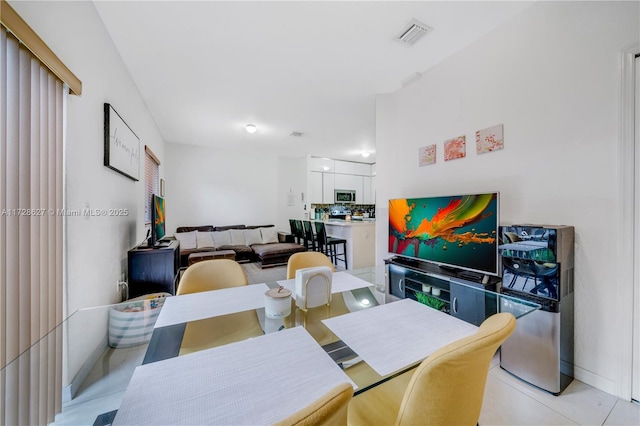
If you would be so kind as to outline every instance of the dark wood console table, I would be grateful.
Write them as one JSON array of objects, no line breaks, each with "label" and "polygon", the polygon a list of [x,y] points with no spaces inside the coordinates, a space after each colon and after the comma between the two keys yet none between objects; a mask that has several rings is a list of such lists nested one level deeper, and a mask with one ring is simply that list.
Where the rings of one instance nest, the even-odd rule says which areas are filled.
[{"label": "dark wood console table", "polygon": [[162,247],[150,248],[146,246],[140,246],[128,251],[128,274],[129,298],[135,297],[147,294],[161,292],[165,292],[175,295],[175,281],[176,275],[180,266],[179,240],[172,240]]}]

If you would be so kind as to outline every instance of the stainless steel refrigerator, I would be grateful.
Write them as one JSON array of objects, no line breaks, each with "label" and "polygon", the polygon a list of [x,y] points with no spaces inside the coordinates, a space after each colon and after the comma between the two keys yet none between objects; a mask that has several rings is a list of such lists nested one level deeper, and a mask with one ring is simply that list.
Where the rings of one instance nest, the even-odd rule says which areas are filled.
[{"label": "stainless steel refrigerator", "polygon": [[501,347],[501,367],[515,376],[555,395],[560,394],[573,379],[574,353],[574,228],[570,226],[530,225],[501,226],[500,233],[500,249],[503,275],[500,293],[536,302],[541,305],[541,309],[518,319],[515,331]]}]

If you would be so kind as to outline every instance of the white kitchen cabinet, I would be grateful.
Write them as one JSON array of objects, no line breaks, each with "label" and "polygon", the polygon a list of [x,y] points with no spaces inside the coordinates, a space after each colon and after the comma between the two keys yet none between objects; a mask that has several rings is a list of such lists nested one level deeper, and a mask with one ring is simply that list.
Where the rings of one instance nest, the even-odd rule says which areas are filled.
[{"label": "white kitchen cabinet", "polygon": [[326,172],[335,173],[335,160],[324,158],[320,158],[310,157],[308,160],[308,167],[310,171]]},{"label": "white kitchen cabinet", "polygon": [[309,173],[309,186],[308,190],[309,192],[308,202],[311,204],[323,204],[323,173],[313,171]]},{"label": "white kitchen cabinet", "polygon": [[373,183],[375,174],[375,164],[371,164],[312,157],[307,157],[308,193],[308,202],[312,204],[334,204],[334,189],[351,190],[356,191],[356,204],[375,204],[375,189]]},{"label": "white kitchen cabinet", "polygon": [[352,163],[355,165],[354,169],[355,173],[354,174],[365,176],[371,176],[371,166],[370,164],[362,163]]},{"label": "white kitchen cabinet", "polygon": [[371,178],[371,192],[370,190],[371,196],[371,204],[375,204],[376,202],[376,177],[374,174]]},{"label": "white kitchen cabinet", "polygon": [[335,173],[335,189],[349,190],[353,190],[358,192],[362,192],[362,176],[346,174],[341,174]]},{"label": "white kitchen cabinet", "polygon": [[363,176],[363,182],[362,199],[361,203],[364,204],[374,204],[374,200],[372,192],[372,179],[371,177]]},{"label": "white kitchen cabinet", "polygon": [[366,176],[371,176],[371,165],[364,163],[351,162],[335,160],[335,173],[344,174],[348,174]]},{"label": "white kitchen cabinet", "polygon": [[322,192],[323,196],[322,199],[322,203],[327,204],[334,204],[335,173],[322,173],[323,178],[322,182],[323,184],[323,188]]},{"label": "white kitchen cabinet", "polygon": [[334,173],[345,174],[355,174],[355,163],[345,161],[335,160],[335,168]]}]

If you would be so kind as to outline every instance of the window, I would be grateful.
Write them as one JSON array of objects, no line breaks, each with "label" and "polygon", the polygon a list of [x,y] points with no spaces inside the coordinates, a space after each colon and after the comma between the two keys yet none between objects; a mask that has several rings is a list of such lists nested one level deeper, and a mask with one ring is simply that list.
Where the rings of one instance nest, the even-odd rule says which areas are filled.
[{"label": "window", "polygon": [[3,315],[0,324],[0,424],[50,424],[60,409],[62,396],[63,346],[62,338],[64,267],[64,217],[59,213],[65,206],[63,197],[64,179],[63,165],[65,100],[70,88],[38,59],[14,33],[4,28],[19,21],[3,0],[1,5],[0,54],[0,174],[0,311]]},{"label": "window", "polygon": [[160,162],[148,146],[145,146],[145,204],[144,202],[145,210],[145,224],[151,225],[151,210],[152,194],[159,194],[159,168]]}]

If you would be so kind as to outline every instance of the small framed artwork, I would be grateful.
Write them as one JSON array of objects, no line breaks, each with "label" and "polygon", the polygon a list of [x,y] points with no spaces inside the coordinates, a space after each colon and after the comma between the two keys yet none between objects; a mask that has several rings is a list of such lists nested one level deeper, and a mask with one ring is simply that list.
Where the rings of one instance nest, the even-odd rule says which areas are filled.
[{"label": "small framed artwork", "polygon": [[164,179],[160,179],[159,185],[160,187],[160,195],[161,197],[165,197],[165,183]]},{"label": "small framed artwork", "polygon": [[503,123],[495,126],[481,130],[476,131],[476,153],[481,154],[504,149],[503,132]]},{"label": "small framed artwork", "polygon": [[466,156],[466,136],[462,135],[445,141],[444,144],[444,160],[448,161],[456,159],[463,158]]},{"label": "small framed artwork", "polygon": [[139,181],[140,155],[140,140],[110,104],[104,103],[104,165],[125,176],[135,181]]},{"label": "small framed artwork", "polygon": [[437,145],[435,144],[425,146],[419,148],[419,165],[420,167],[436,163],[436,149]]}]

